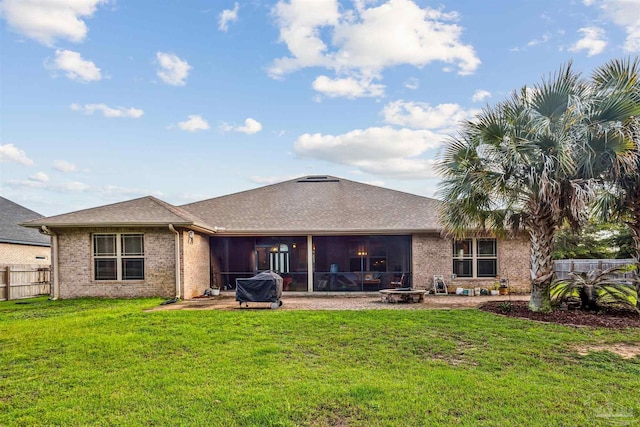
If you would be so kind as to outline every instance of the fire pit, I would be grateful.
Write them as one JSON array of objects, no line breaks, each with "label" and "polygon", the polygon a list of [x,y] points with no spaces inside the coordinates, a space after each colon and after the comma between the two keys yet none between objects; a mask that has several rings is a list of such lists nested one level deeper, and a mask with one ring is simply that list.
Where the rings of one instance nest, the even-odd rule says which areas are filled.
[{"label": "fire pit", "polygon": [[381,295],[381,301],[387,303],[420,303],[424,301],[425,291],[423,290],[418,290],[410,288],[398,288],[394,289],[384,289],[379,291]]}]

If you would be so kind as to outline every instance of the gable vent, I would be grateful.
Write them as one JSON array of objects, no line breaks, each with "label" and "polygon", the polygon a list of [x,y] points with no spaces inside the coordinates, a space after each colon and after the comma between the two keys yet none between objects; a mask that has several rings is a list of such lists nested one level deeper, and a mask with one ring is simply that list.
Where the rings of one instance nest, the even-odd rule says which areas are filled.
[{"label": "gable vent", "polygon": [[304,182],[308,183],[315,182],[339,182],[339,179],[335,178],[336,177],[324,176],[307,176],[297,180],[297,182]]}]

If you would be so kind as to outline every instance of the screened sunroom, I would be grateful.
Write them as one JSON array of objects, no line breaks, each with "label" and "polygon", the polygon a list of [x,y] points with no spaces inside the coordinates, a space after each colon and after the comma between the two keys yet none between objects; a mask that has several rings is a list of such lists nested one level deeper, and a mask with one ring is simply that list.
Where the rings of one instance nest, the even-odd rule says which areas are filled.
[{"label": "screened sunroom", "polygon": [[258,272],[268,270],[275,271],[284,278],[283,291],[351,292],[374,291],[391,287],[405,276],[404,283],[408,284],[411,276],[411,236],[406,235],[390,236],[372,236],[290,236],[268,237],[210,237],[212,276],[215,284],[227,289],[233,289],[237,278],[251,277]]}]

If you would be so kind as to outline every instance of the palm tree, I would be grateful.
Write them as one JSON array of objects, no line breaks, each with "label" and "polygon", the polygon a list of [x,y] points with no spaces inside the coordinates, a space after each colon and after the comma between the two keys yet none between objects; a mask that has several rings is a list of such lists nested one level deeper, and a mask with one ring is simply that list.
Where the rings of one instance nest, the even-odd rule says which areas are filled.
[{"label": "palm tree", "polygon": [[[465,124],[460,134],[449,142],[441,155],[439,169],[444,178],[438,195],[448,202],[442,208],[441,217],[445,227],[453,235],[459,237],[470,231],[490,230],[497,234],[521,231],[527,232],[531,241],[531,267],[532,293],[529,306],[532,311],[551,312],[550,287],[553,277],[552,253],[554,232],[565,222],[577,230],[585,219],[586,206],[593,198],[594,160],[602,158],[599,143],[607,138],[620,120],[616,110],[608,107],[614,101],[604,98],[569,65],[531,88],[525,87],[494,107],[488,107],[473,120]],[[606,146],[609,151],[620,152],[619,139]]]},{"label": "palm tree", "polygon": [[[635,60],[613,60],[598,68],[594,73],[592,79],[597,92],[603,98],[616,100],[617,102],[610,101],[611,108],[619,111],[621,116],[626,116],[626,120],[620,120],[615,131],[608,137],[617,139],[616,147],[625,147],[622,152],[599,150],[599,155],[595,157],[595,173],[600,175],[603,181],[596,208],[597,212],[602,219],[625,222],[630,229],[634,240],[636,273],[640,267],[640,62],[637,57]],[[640,282],[636,282],[636,290],[640,296]],[[601,146],[605,146],[610,141],[601,141]],[[640,297],[636,306],[640,309]]]},{"label": "palm tree", "polygon": [[578,273],[570,272],[567,279],[555,280],[552,284],[552,293],[556,301],[569,303],[578,296],[583,310],[593,310],[598,311],[608,306],[635,309],[636,293],[634,286],[638,285],[637,274],[630,278],[623,276],[628,273],[634,273],[635,267],[631,266],[616,266],[605,270],[597,269]]}]

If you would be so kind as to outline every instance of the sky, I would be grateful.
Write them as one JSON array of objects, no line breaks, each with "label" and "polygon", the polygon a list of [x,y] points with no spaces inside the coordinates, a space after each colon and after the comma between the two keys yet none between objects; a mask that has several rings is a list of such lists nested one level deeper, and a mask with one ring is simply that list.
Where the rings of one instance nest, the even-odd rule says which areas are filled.
[{"label": "sky", "polygon": [[536,83],[569,61],[586,76],[612,58],[636,57],[640,51],[640,0],[498,0],[494,1],[360,0],[252,0],[0,0],[0,195],[46,216],[152,195],[177,206],[307,175],[331,175],[430,197],[437,192],[438,178],[433,168],[437,154],[462,121],[471,118],[484,107],[505,99],[513,90]]}]

